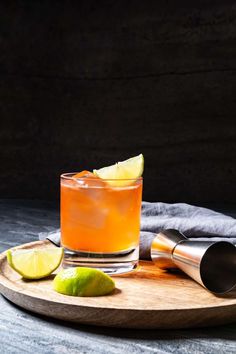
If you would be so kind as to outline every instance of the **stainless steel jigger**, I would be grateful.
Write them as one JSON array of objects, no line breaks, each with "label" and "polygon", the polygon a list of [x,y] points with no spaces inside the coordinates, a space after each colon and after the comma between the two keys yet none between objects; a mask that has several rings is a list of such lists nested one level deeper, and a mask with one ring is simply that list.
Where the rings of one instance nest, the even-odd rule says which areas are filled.
[{"label": "stainless steel jigger", "polygon": [[219,294],[225,293],[233,289],[236,284],[236,247],[229,242],[223,241],[216,242],[210,241],[191,241],[178,231],[171,229],[164,230],[157,234],[152,243],[151,250],[151,257],[153,261],[159,268],[167,270],[175,268],[179,268],[204,287],[212,292]]}]

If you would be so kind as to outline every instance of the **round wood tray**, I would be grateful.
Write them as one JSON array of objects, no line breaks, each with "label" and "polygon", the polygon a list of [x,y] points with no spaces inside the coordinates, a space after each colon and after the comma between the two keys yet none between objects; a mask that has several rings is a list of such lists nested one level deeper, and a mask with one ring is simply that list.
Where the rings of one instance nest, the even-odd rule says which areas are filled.
[{"label": "round wood tray", "polygon": [[[53,275],[42,280],[34,281],[23,280],[7,263],[6,254],[2,253],[0,257],[0,291],[7,299],[24,308],[33,312],[58,319],[80,323],[101,326],[136,328],[160,328],[164,329],[197,327],[204,326],[224,324],[236,321],[236,290],[223,297],[215,296],[186,276],[181,273],[175,274],[167,273],[156,268],[152,262],[140,262],[139,268],[135,271],[126,275],[114,277],[116,284],[116,288],[113,294],[107,296],[86,298],[66,296],[56,293],[52,288]],[[50,241],[39,241],[22,245],[13,249],[22,249],[52,247]]]}]

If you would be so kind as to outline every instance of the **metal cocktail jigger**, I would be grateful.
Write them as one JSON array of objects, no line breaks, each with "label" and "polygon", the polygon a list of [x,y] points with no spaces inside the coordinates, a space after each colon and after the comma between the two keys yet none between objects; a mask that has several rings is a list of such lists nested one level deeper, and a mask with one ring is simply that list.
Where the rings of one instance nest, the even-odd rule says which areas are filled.
[{"label": "metal cocktail jigger", "polygon": [[214,293],[223,294],[233,289],[236,284],[236,247],[229,242],[223,241],[216,242],[210,241],[189,241],[183,234],[176,230],[168,229],[170,230],[164,230],[157,234],[152,243],[151,250],[151,256],[154,263],[161,269],[170,270],[174,268],[179,268],[204,287]]}]

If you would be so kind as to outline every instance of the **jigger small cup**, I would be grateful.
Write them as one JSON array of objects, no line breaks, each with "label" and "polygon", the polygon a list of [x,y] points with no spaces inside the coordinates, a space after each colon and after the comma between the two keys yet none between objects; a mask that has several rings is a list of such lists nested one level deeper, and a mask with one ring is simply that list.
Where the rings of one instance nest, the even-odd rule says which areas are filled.
[{"label": "jigger small cup", "polygon": [[157,234],[152,243],[151,250],[151,257],[156,266],[162,269],[169,270],[176,268],[180,269],[204,287],[210,291],[217,294],[223,294],[233,289],[236,284],[236,247],[229,242],[223,241],[213,242],[215,241],[189,241],[183,234],[176,230],[168,229],[169,230],[164,230]]}]

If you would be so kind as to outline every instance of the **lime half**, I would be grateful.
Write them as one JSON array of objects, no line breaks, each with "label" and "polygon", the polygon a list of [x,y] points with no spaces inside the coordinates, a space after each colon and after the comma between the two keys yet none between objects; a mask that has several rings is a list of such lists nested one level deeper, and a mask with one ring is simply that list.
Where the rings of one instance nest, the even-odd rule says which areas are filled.
[{"label": "lime half", "polygon": [[133,157],[121,162],[119,162],[113,165],[96,170],[97,169],[93,170],[94,175],[102,179],[106,179],[108,184],[115,186],[124,186],[129,185],[133,183],[133,181],[128,181],[131,180],[137,179],[142,176],[144,168],[144,158],[142,154],[140,155]]},{"label": "lime half", "polygon": [[63,248],[47,248],[45,249],[33,249],[11,250],[11,249],[7,251],[7,259],[9,264],[14,270],[27,279],[39,279],[45,277],[49,275],[57,268],[58,268],[62,260],[63,254]]},{"label": "lime half", "polygon": [[91,268],[81,267],[76,267],[74,268],[70,268],[63,270],[57,274],[53,281],[53,286],[54,290],[62,294],[74,296],[81,296],[85,297],[98,296],[106,295],[112,292],[115,286],[113,279],[103,272],[99,270]]}]

